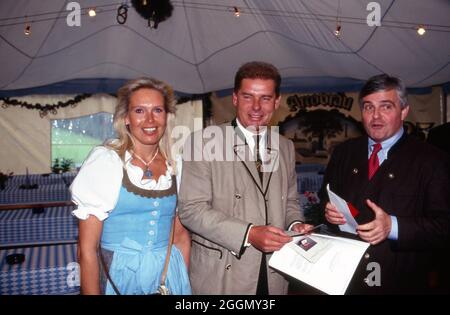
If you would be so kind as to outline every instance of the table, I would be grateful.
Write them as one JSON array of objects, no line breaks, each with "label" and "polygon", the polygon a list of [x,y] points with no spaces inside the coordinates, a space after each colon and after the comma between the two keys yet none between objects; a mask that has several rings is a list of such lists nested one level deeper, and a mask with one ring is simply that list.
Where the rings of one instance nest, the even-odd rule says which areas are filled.
[{"label": "table", "polygon": [[[71,202],[71,196],[69,186],[76,174],[71,173],[43,175],[39,174],[14,176],[8,180],[5,189],[0,191],[0,295],[33,294],[79,294],[79,273],[77,259],[78,220],[70,214],[75,207]],[[25,254],[25,262],[11,265],[7,263],[6,257],[13,254]],[[19,187],[25,184],[37,184],[37,189],[23,189]]]},{"label": "table", "polygon": [[7,187],[9,186],[16,187],[27,183],[32,184],[44,185],[53,184],[63,184],[70,185],[77,174],[72,172],[68,173],[56,174],[52,173],[48,174],[39,174],[19,175],[15,175],[10,178],[6,183]]},{"label": "table", "polygon": [[71,197],[70,191],[66,184],[62,183],[57,184],[44,184],[38,185],[37,189],[21,189],[20,186],[8,185],[4,190],[0,191],[0,204],[16,204],[33,203],[54,201],[70,201]]},{"label": "table", "polygon": [[[79,283],[79,270],[76,257],[77,248],[77,244],[63,244],[61,245],[37,246],[0,250],[0,295],[15,295],[72,294],[79,294],[80,290]],[[15,253],[21,253],[25,255],[25,261],[20,264],[9,265],[6,261],[6,256]]]},{"label": "table", "polygon": [[33,209],[29,208],[20,210],[0,211],[0,242],[1,246],[13,246],[60,242],[73,242],[77,240],[78,236],[78,221],[71,213],[75,206],[66,206],[64,207],[47,207],[43,208],[44,213],[33,213]]}]

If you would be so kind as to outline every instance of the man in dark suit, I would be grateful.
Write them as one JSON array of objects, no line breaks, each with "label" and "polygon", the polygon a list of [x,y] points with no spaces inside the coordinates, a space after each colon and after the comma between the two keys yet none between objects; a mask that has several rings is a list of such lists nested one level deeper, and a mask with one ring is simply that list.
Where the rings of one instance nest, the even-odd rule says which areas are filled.
[{"label": "man in dark suit", "polygon": [[[446,152],[449,160],[450,160],[450,121],[430,129],[428,133],[427,142]],[[450,272],[449,268],[450,262],[450,251],[446,251],[446,256],[442,256],[442,252],[437,254],[439,258],[439,266],[435,268],[436,270],[432,275],[436,278],[434,285],[441,292],[450,293]]]},{"label": "man in dark suit", "polygon": [[[352,139],[336,147],[327,168],[324,180],[324,186],[329,183],[330,189],[352,204],[359,212],[356,216],[358,238],[371,244],[361,261],[346,293],[384,294],[401,293],[428,293],[428,274],[436,265],[432,258],[437,256],[441,257],[448,251],[450,200],[449,164],[445,154],[428,144],[407,136],[402,126],[409,109],[406,98],[406,90],[400,79],[383,74],[370,78],[363,87],[359,95],[359,102],[362,113],[362,121],[368,136]],[[330,224],[337,225],[346,223],[344,217],[333,204],[327,202],[325,208],[325,218]]]},{"label": "man in dark suit", "polygon": [[429,131],[427,139],[428,143],[434,145],[442,150],[446,152],[450,155],[450,122],[448,122],[441,125],[437,126],[433,128]]}]

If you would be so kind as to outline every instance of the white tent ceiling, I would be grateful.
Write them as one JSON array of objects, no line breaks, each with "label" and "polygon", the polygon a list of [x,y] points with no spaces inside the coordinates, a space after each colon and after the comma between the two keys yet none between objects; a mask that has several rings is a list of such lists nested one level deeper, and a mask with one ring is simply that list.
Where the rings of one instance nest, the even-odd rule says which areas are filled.
[{"label": "white tent ceiling", "polygon": [[[1,0],[0,5],[0,92],[37,87],[77,79],[127,79],[142,76],[151,76],[167,81],[178,91],[186,93],[202,93],[232,88],[234,72],[244,62],[251,60],[263,60],[273,63],[281,70],[284,87],[294,86],[300,88],[311,85],[317,88],[327,85],[341,86],[345,82],[358,82],[378,73],[385,72],[402,77],[409,87],[425,87],[450,82],[450,0],[378,0],[381,7],[381,27],[369,27],[366,23],[368,1],[354,0],[237,0],[227,1],[209,0],[171,1],[174,9],[171,17],[154,29],[149,28],[145,19],[141,18],[128,1],[110,0],[77,1],[82,6],[81,26],[68,27],[66,18],[69,13],[66,9],[68,1],[54,0]],[[120,25],[116,22],[117,8],[127,1],[129,6],[127,23]],[[339,39],[334,34],[337,14],[342,26],[342,33]],[[88,7],[97,7],[97,17],[91,18],[85,14]],[[415,29],[419,24],[424,24],[427,30],[424,36],[418,36]],[[27,22],[31,24],[31,36],[24,36],[24,27]],[[233,7],[239,8],[241,17],[234,17]]]}]

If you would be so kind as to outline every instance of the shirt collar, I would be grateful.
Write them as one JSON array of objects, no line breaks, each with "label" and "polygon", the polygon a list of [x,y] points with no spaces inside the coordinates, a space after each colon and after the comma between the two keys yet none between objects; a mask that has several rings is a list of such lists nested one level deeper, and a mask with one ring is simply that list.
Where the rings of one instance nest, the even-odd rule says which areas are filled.
[{"label": "shirt collar", "polygon": [[127,150],[125,152],[125,156],[124,161],[126,166],[131,163],[132,157],[131,153]]},{"label": "shirt collar", "polygon": [[[246,141],[251,149],[253,149],[255,142],[254,138],[255,134],[248,130],[242,125],[237,117],[236,118],[236,123],[239,129],[242,133],[244,136]],[[263,128],[265,129],[260,133],[260,146],[265,146],[265,142],[266,138],[265,136],[267,132],[267,128]]]},{"label": "shirt collar", "polygon": [[[404,132],[403,127],[402,127],[391,137],[381,142],[382,149],[381,150],[382,154],[384,154],[387,158],[387,155],[392,146],[401,138]],[[373,150],[373,146],[376,142],[372,139],[369,136],[368,141],[368,149],[369,157]]]}]

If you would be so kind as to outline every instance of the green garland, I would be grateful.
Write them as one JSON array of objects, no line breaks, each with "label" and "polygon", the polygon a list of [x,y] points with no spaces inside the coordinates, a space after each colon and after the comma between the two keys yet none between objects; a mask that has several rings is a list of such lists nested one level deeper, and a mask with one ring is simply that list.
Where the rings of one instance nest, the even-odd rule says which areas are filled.
[{"label": "green garland", "polygon": [[39,110],[39,114],[41,118],[45,117],[50,111],[55,116],[57,113],[57,109],[66,107],[71,106],[72,108],[77,106],[78,103],[91,96],[93,94],[81,94],[74,97],[76,98],[63,102],[60,101],[56,104],[47,104],[43,105],[38,103],[32,104],[8,98],[0,98],[1,101],[3,101],[2,108],[7,108],[10,106],[20,106],[29,109]]}]

